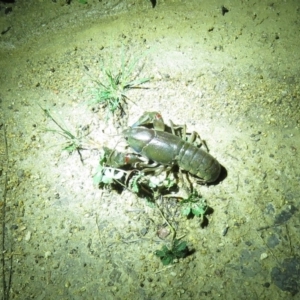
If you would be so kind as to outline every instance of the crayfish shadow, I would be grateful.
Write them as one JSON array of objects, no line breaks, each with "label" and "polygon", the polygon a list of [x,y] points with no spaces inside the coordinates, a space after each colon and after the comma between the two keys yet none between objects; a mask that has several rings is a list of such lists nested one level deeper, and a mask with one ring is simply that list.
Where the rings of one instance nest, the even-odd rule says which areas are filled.
[{"label": "crayfish shadow", "polygon": [[193,255],[196,251],[194,248],[190,249],[189,247],[186,252],[185,258],[186,257]]},{"label": "crayfish shadow", "polygon": [[218,184],[219,183],[227,178],[228,174],[227,170],[222,164],[221,166],[221,170],[219,178],[217,180]]},{"label": "crayfish shadow", "polygon": [[210,186],[217,185],[224,180],[225,180],[226,177],[227,179],[228,174],[227,170],[223,165],[219,165],[221,166],[221,169],[219,177],[213,182],[208,183],[206,184]]},{"label": "crayfish shadow", "polygon": [[[110,184],[109,190],[112,191],[118,192],[116,193],[119,195],[123,194],[121,193],[127,188],[125,188],[119,184],[114,182]],[[99,189],[103,189],[105,188],[104,185],[99,185],[98,187]]]}]

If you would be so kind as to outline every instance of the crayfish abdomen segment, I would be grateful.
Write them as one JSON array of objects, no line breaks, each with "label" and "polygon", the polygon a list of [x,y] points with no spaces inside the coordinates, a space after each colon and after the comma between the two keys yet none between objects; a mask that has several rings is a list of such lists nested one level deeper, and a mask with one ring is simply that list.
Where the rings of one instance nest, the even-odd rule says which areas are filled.
[{"label": "crayfish abdomen segment", "polygon": [[197,147],[190,143],[186,142],[182,148],[179,153],[178,160],[178,164],[180,168],[196,176],[202,178],[206,182],[213,182],[220,176],[221,167],[217,160],[207,152]]}]

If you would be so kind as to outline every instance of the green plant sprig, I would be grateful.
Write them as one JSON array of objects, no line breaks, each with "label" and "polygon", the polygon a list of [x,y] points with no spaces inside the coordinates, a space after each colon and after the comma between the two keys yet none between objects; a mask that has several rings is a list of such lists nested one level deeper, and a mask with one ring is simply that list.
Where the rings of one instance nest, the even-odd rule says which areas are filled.
[{"label": "green plant sprig", "polygon": [[52,115],[48,109],[43,108],[39,105],[47,117],[51,119],[59,129],[53,129],[45,128],[45,131],[54,132],[52,133],[58,134],[64,137],[66,141],[62,144],[64,145],[62,150],[65,150],[70,153],[77,151],[80,157],[81,162],[83,162],[80,151],[84,149],[84,146],[89,146],[89,142],[84,142],[85,137],[89,134],[89,131],[86,135],[82,135],[82,134],[78,132],[74,134],[68,129],[67,129],[65,125],[61,125]]},{"label": "green plant sprig", "polygon": [[141,88],[141,85],[145,83],[150,81],[150,78],[142,78],[140,79],[136,78],[140,72],[134,74],[134,70],[136,69],[139,62],[144,55],[143,54],[138,56],[132,60],[128,59],[127,62],[124,58],[124,55],[122,55],[121,63],[121,67],[119,71],[114,71],[110,68],[106,68],[103,63],[101,70],[102,78],[97,80],[93,80],[96,84],[94,95],[94,100],[90,102],[92,105],[99,104],[106,110],[106,119],[107,121],[110,115],[114,115],[117,111],[124,115],[125,111],[125,107],[129,99],[126,94],[127,94],[128,90],[133,89]]},{"label": "green plant sprig", "polygon": [[162,210],[156,205],[156,206],[164,220],[168,225],[172,232],[172,238],[171,247],[169,248],[165,245],[162,246],[161,250],[157,250],[153,253],[160,258],[163,264],[164,265],[168,265],[174,263],[176,259],[183,258],[184,258],[189,254],[189,250],[185,241],[180,241],[181,237],[177,239],[176,238],[176,231],[175,229],[170,223],[165,216]]},{"label": "green plant sprig", "polygon": [[208,208],[207,204],[205,199],[200,196],[197,192],[198,191],[193,191],[189,196],[189,197],[179,202],[182,206],[182,214],[187,216],[191,215],[203,218]]},{"label": "green plant sprig", "polygon": [[155,255],[159,257],[164,265],[168,265],[174,263],[176,259],[183,258],[184,258],[189,254],[189,250],[185,241],[180,241],[179,239],[175,239],[172,244],[172,248],[169,248],[165,245],[164,244],[161,250],[157,250],[155,251]]}]

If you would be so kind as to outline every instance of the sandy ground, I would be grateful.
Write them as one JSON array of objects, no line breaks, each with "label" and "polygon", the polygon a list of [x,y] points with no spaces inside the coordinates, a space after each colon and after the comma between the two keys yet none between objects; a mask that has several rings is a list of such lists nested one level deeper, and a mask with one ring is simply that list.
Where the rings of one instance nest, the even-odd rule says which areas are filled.
[{"label": "sandy ground", "polygon": [[[0,2],[0,76],[1,132],[0,157],[2,245],[0,292],[4,299],[261,299],[297,299],[300,290],[299,191],[300,175],[299,170],[300,86],[299,82],[300,50],[299,30],[300,8],[298,1],[198,1],[158,1],[155,8],[147,0],[127,1],[105,1],[87,0],[87,5],[74,0],[69,5],[62,1],[17,1],[11,5]],[[165,268],[153,252],[170,243],[170,236],[163,240],[157,236],[157,229],[166,224],[158,209],[149,206],[145,200],[126,190],[119,192],[94,186],[93,179],[99,160],[99,150],[104,146],[115,147],[122,129],[111,121],[105,123],[105,110],[94,112],[87,104],[93,97],[94,80],[100,78],[102,61],[112,70],[117,69],[123,58],[132,58],[147,52],[140,69],[141,77],[152,77],[145,89],[130,90],[127,95],[130,99],[123,126],[131,125],[146,111],[160,111],[167,123],[170,118],[177,124],[186,124],[189,132],[195,130],[205,139],[211,153],[226,169],[217,183],[212,185],[198,185],[197,189],[212,209],[207,226],[201,228],[198,218],[188,219],[180,214],[180,205],[172,200],[158,203],[168,220],[193,251],[188,257]],[[70,128],[90,128],[90,137],[100,146],[96,149],[82,152],[83,165],[76,152],[70,155],[62,149],[63,138],[44,129],[56,127],[43,113],[40,106],[48,109]],[[222,4],[229,10],[222,15]]]}]

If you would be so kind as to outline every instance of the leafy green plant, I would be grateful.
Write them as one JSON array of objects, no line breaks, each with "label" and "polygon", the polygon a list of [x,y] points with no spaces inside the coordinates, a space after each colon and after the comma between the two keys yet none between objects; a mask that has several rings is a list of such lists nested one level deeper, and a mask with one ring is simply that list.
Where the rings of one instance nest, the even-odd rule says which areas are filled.
[{"label": "leafy green plant", "polygon": [[131,181],[130,183],[131,191],[137,194],[138,194],[141,188],[140,189],[141,181],[142,181],[144,176],[143,173],[139,172],[137,172],[139,173],[133,176]]},{"label": "leafy green plant", "polygon": [[94,183],[97,184],[112,185],[115,181],[120,182],[120,180],[124,175],[124,171],[121,170],[119,171],[114,168],[107,167],[101,168],[102,167],[98,168],[96,175],[94,177]]},{"label": "leafy green plant", "polygon": [[110,158],[112,154],[111,150],[107,148],[104,148],[100,155],[100,159],[98,167],[95,174],[93,178],[94,184],[102,186],[107,186],[111,185],[116,182],[121,185],[124,186],[124,184],[120,181],[126,172],[126,171],[119,169],[111,167],[109,165]]},{"label": "leafy green plant", "polygon": [[165,245],[164,244],[161,250],[159,250],[155,251],[155,255],[159,257],[164,265],[168,265],[174,263],[175,259],[184,258],[188,255],[189,251],[189,250],[185,241],[181,241],[175,238],[170,249]]},{"label": "leafy green plant", "polygon": [[[177,184],[173,174],[169,174],[166,178],[165,173],[158,176],[153,176],[145,174],[143,170],[139,170],[135,164],[143,163],[143,160],[138,155],[119,152],[110,148],[104,147],[101,152],[99,164],[94,177],[94,183],[102,186],[116,184],[126,188],[136,194],[142,194],[152,201],[166,191],[168,191]],[[132,166],[128,162],[128,160],[132,162]]]},{"label": "leafy green plant", "polygon": [[204,216],[207,211],[208,207],[205,199],[200,196],[197,192],[198,191],[193,191],[189,196],[188,198],[180,200],[180,204],[182,205],[182,209],[181,211],[183,215],[190,216],[195,216],[200,217],[202,221],[204,217]]},{"label": "leafy green plant", "polygon": [[149,187],[154,190],[156,189],[161,190],[168,190],[172,188],[176,183],[173,173],[168,175],[170,176],[166,177],[162,174],[164,176],[160,177],[158,176],[153,176],[149,177]]},{"label": "leafy green plant", "polygon": [[151,80],[148,78],[137,78],[140,72],[137,69],[141,59],[144,55],[143,54],[130,59],[124,60],[124,55],[122,55],[121,63],[120,67],[116,66],[109,68],[105,67],[103,62],[102,65],[100,79],[94,81],[97,85],[95,89],[94,100],[90,103],[93,105],[98,104],[106,110],[107,114],[106,119],[111,115],[118,111],[121,113],[125,113],[124,105],[126,105],[128,98],[125,94],[129,91],[127,90],[139,88],[141,87],[139,86]]}]

